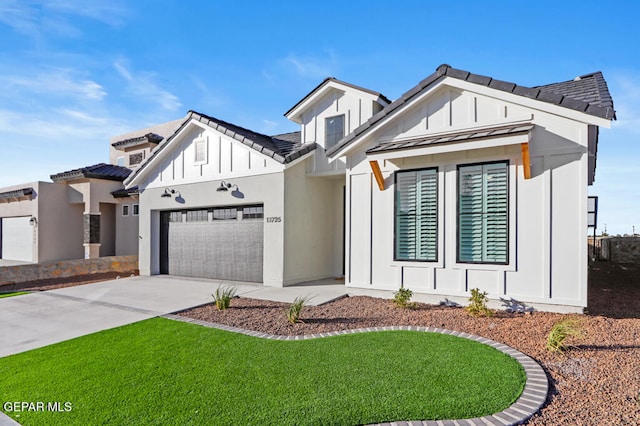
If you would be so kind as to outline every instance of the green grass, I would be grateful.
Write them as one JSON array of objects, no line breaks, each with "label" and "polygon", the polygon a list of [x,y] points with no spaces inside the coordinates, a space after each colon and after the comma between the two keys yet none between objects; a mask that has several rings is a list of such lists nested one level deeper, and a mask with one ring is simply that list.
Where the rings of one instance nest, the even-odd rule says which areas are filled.
[{"label": "green grass", "polygon": [[26,294],[28,294],[28,292],[11,292],[7,293],[0,293],[0,298],[4,298],[16,296]]},{"label": "green grass", "polygon": [[492,414],[511,405],[522,392],[526,377],[520,365],[510,357],[486,345],[449,335],[404,331],[373,332],[302,341],[273,341],[157,318],[0,359],[0,402],[17,401],[72,402],[71,412],[34,412],[6,413],[25,425],[160,424],[354,425],[396,420],[466,418]]}]

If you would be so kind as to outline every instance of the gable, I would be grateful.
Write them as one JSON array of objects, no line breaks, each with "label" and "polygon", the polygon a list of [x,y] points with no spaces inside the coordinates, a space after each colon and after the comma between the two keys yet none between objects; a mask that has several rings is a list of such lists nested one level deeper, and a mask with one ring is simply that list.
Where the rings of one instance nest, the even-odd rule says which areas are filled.
[{"label": "gable", "polygon": [[148,173],[145,179],[147,187],[155,187],[170,184],[183,184],[251,175],[257,175],[282,171],[284,165],[225,134],[193,120],[181,130],[170,142],[170,146],[165,147],[162,157],[156,160],[156,165]]},{"label": "gable", "polygon": [[428,135],[481,127],[487,127],[532,119],[532,112],[526,108],[500,99],[487,96],[449,86],[444,85],[437,90],[389,121],[374,133],[376,141],[383,142],[407,139]]}]

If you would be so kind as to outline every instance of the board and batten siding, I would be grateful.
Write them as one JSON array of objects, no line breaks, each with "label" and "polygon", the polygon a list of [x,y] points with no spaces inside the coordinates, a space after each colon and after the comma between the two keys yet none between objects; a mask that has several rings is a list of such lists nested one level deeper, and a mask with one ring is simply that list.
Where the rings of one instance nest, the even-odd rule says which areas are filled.
[{"label": "board and batten siding", "polygon": [[[239,142],[208,127],[200,127],[199,123],[194,123],[191,128],[181,139],[178,146],[166,147],[172,150],[158,167],[158,171],[146,186],[151,188],[176,184],[185,184],[214,179],[230,179],[235,177],[252,176],[282,171],[283,166],[274,160]],[[205,161],[196,161],[196,145],[199,141],[206,145]]]},{"label": "board and batten siding", "polygon": [[[430,301],[452,299],[465,304],[470,289],[478,288],[489,293],[489,297],[495,300],[512,298],[527,304],[553,310],[580,311],[586,304],[587,276],[586,225],[588,125],[505,101],[445,86],[372,133],[348,155],[347,186],[347,249],[346,282],[348,287],[396,291],[401,285],[420,295],[432,296]],[[509,260],[507,265],[457,263],[457,166],[494,161],[509,161]],[[438,260],[434,262],[394,261],[394,172],[399,170],[438,167]],[[476,127],[487,127],[525,120],[535,123],[529,142],[532,178],[524,180],[520,144],[468,150],[451,143],[451,152],[411,157],[409,150],[403,158],[397,154],[379,162],[385,182],[385,190],[381,192],[375,184],[365,151],[381,142],[407,139]]]}]

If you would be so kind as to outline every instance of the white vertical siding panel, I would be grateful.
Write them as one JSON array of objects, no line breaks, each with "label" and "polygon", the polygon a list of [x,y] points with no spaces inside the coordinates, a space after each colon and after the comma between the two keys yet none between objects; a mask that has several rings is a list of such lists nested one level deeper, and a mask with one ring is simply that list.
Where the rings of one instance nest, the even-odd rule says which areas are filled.
[{"label": "white vertical siding panel", "polygon": [[386,181],[386,190],[380,191],[371,173],[370,176],[372,180],[372,204],[371,219],[373,224],[372,229],[372,277],[377,286],[390,289],[397,289],[399,285],[396,274],[396,268],[391,266],[391,261],[393,260],[394,234],[394,214],[393,210],[394,202],[394,188],[390,183],[393,179],[392,173],[387,172],[383,172],[383,176]]},{"label": "white vertical siding panel", "polygon": [[351,251],[350,266],[350,283],[357,286],[369,286],[370,282],[370,274],[371,246],[370,242],[371,220],[370,212],[371,200],[371,178],[369,174],[350,175],[350,185],[351,189],[349,202],[350,206],[350,214],[349,218]]}]

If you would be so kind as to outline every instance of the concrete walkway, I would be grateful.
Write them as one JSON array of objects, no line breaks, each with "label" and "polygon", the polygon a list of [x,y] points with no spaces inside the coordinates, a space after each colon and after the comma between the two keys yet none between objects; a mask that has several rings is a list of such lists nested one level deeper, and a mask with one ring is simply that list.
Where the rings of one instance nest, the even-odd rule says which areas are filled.
[{"label": "concrete walkway", "polygon": [[257,284],[226,282],[167,276],[144,277],[140,276],[96,283],[0,299],[0,357],[7,356],[85,335],[189,308],[211,302],[213,294],[219,285],[236,287],[238,296],[285,302],[291,302],[298,296],[310,297],[308,305],[319,305],[346,295],[345,285],[336,285],[334,281],[320,281],[297,286],[282,288],[265,287]]}]

